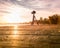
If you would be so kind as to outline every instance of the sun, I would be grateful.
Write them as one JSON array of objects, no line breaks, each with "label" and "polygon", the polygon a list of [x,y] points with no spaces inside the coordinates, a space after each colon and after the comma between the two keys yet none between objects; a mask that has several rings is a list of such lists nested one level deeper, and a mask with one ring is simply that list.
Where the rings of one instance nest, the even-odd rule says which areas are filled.
[{"label": "sun", "polygon": [[20,17],[22,16],[24,12],[23,8],[14,6],[13,6],[9,8],[9,12],[11,13],[5,14],[6,15],[2,18],[7,22],[5,23],[17,23],[24,22],[24,20]]}]

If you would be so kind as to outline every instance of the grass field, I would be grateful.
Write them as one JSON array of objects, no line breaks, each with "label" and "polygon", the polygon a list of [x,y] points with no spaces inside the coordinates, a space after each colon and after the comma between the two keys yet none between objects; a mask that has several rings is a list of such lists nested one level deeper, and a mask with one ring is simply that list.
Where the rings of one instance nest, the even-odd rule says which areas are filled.
[{"label": "grass field", "polygon": [[11,26],[0,26],[0,48],[60,48],[60,25],[51,25],[43,24],[42,26],[42,24],[38,26],[36,25],[31,26],[33,25],[25,25]]}]

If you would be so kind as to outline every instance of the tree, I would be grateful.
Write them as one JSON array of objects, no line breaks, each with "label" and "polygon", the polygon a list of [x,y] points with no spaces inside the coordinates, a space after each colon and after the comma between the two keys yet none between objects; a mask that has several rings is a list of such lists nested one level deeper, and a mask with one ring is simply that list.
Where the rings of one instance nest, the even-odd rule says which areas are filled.
[{"label": "tree", "polygon": [[44,18],[43,23],[45,24],[49,24],[49,19],[45,18]]},{"label": "tree", "polygon": [[41,16],[39,22],[41,25],[43,22],[43,18]]},{"label": "tree", "polygon": [[55,15],[49,16],[49,19],[52,24],[57,24],[58,22],[58,15],[56,13]]}]

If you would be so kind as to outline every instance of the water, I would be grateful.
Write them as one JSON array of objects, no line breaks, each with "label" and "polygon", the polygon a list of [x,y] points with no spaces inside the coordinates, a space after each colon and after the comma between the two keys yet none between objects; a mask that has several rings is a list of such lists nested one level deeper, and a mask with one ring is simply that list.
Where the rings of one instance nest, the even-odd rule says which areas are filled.
[{"label": "water", "polygon": [[[44,26],[41,27],[37,26],[29,26],[31,25],[26,26],[28,25],[24,26],[26,25],[22,26],[15,25],[13,26],[0,26],[0,48],[50,48],[54,47],[49,43],[51,43],[53,38],[55,39],[58,37],[54,36],[51,37],[50,35],[55,34],[51,32],[54,32],[50,30],[45,30],[50,27],[48,25],[48,27],[44,29],[43,30]],[[59,28],[58,32],[60,30]],[[54,44],[56,42],[55,40]],[[53,30],[56,31],[58,30]],[[52,47],[50,47],[51,45]],[[54,37],[55,37],[56,38],[54,38]],[[59,42],[60,42],[60,41],[59,40]]]}]

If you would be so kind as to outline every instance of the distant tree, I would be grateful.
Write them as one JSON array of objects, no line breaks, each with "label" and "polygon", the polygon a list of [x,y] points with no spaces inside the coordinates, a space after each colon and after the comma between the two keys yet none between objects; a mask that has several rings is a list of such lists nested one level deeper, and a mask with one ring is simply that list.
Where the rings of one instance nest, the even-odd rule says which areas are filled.
[{"label": "distant tree", "polygon": [[45,18],[44,19],[43,23],[45,24],[49,24],[49,19]]},{"label": "distant tree", "polygon": [[56,13],[55,15],[49,16],[49,21],[50,19],[51,24],[57,24],[58,22],[58,15]]},{"label": "distant tree", "polygon": [[41,24],[43,24],[43,18],[41,16],[39,22]]}]

